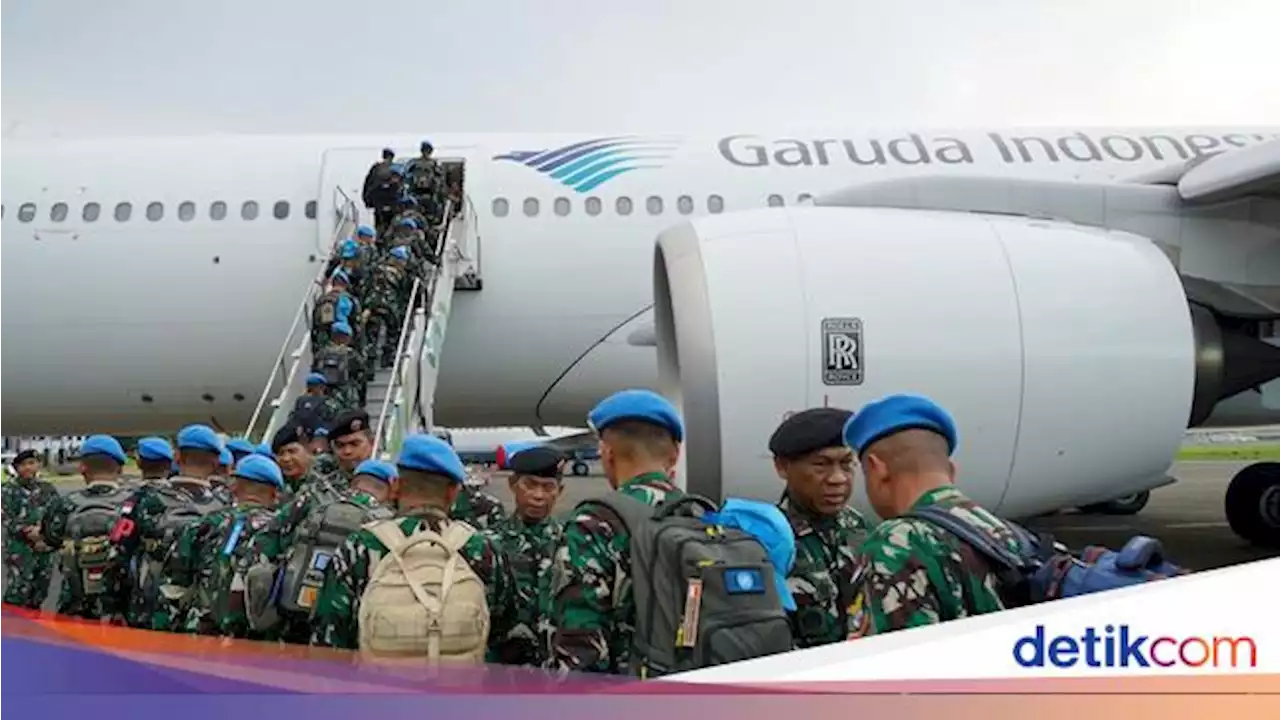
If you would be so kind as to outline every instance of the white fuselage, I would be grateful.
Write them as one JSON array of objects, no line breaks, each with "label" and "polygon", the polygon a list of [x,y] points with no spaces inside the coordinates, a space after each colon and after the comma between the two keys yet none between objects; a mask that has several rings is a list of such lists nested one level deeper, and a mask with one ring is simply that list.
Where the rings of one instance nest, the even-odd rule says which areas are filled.
[{"label": "white fuselage", "polygon": [[[417,137],[215,137],[7,142],[3,154],[3,434],[165,433],[184,423],[211,420],[231,432],[244,427],[304,294],[330,245],[338,187],[357,199],[364,174],[384,145],[413,156]],[[731,135],[695,138],[650,137],[631,151],[631,172],[595,173],[596,186],[562,184],[593,170],[554,177],[528,166],[511,153],[552,150],[592,140],[595,136],[490,135],[433,137],[437,158],[466,161],[465,192],[473,204],[481,243],[470,252],[478,261],[483,290],[455,294],[436,398],[436,419],[445,426],[580,425],[589,407],[610,390],[655,383],[654,347],[628,343],[628,337],[652,325],[653,241],[660,231],[692,216],[764,207],[774,195],[786,203],[860,182],[906,173],[1012,174],[1084,178],[1124,177],[1194,156],[1280,137],[1275,128],[1163,129],[895,133],[827,136]],[[1227,244],[1214,248],[1182,248],[1176,261],[1182,274],[1274,292],[1274,285],[1250,280],[1277,274],[1250,264],[1250,247]],[[211,218],[211,203],[226,203],[226,218]],[[127,221],[114,217],[120,202],[132,205]],[[256,201],[257,218],[245,219],[241,209]],[[99,207],[97,220],[84,219],[90,203]],[[315,219],[304,211],[316,202]]]}]

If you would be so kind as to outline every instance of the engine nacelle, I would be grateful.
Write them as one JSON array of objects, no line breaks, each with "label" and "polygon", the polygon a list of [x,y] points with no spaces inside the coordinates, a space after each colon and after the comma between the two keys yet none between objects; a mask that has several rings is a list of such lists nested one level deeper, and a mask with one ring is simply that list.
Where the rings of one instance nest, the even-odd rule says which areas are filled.
[{"label": "engine nacelle", "polygon": [[[1196,371],[1195,340],[1183,288],[1171,263],[1149,240],[1131,234],[1015,217],[889,209],[795,207],[712,216],[671,228],[659,237],[655,261],[655,314],[661,390],[680,404],[688,425],[687,452],[679,472],[689,489],[715,498],[732,495],[775,500],[782,490],[767,450],[767,438],[787,413],[824,405],[856,409],[869,400],[902,391],[931,396],[955,415],[959,428],[960,486],[985,507],[1016,517],[1115,497],[1151,487],[1163,478],[1183,438],[1192,405]],[[854,500],[868,510],[861,486]]]}]

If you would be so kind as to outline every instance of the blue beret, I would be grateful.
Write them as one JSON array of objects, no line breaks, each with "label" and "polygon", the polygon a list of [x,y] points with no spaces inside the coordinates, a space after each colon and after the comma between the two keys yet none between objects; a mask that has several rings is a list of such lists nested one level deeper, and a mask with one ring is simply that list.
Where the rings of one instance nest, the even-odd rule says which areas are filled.
[{"label": "blue beret", "polygon": [[395,466],[387,462],[374,459],[370,459],[359,464],[355,470],[354,476],[369,475],[385,483],[391,483],[397,475]]},{"label": "blue beret", "polygon": [[322,373],[314,372],[308,375],[306,379],[306,386],[327,385],[327,379]]},{"label": "blue beret", "polygon": [[87,438],[83,443],[80,449],[80,456],[85,457],[97,455],[105,455],[121,465],[126,463],[127,457],[122,446],[118,440],[109,435],[94,435]]},{"label": "blue beret", "polygon": [[859,453],[878,440],[909,429],[924,429],[937,433],[946,439],[949,452],[954,453],[958,440],[956,427],[953,419],[947,411],[929,399],[918,395],[899,394],[889,396],[867,404],[848,419],[842,431],[845,443]]},{"label": "blue beret", "polygon": [[139,459],[149,461],[165,461],[172,462],[174,458],[174,452],[168,441],[163,438],[153,436],[142,438],[137,445],[137,452]]},{"label": "blue beret", "polygon": [[410,218],[404,218],[397,224],[402,227],[407,227],[415,229],[418,229],[419,225],[416,219]]},{"label": "blue beret", "polygon": [[224,448],[223,443],[213,429],[205,425],[190,425],[180,430],[177,436],[177,446],[179,450],[197,450],[214,453],[220,453]]},{"label": "blue beret", "polygon": [[235,455],[245,455],[252,454],[255,449],[254,445],[246,439],[242,438],[236,438],[227,442],[227,449],[231,451]]},{"label": "blue beret", "polygon": [[677,410],[668,400],[650,390],[632,389],[615,393],[599,403],[588,415],[588,424],[599,433],[609,426],[623,420],[637,420],[660,426],[668,431],[677,442],[683,442],[684,429],[682,421]]},{"label": "blue beret", "polygon": [[223,448],[219,454],[219,464],[226,466],[231,466],[235,464],[234,456],[229,449]]},{"label": "blue beret", "polygon": [[348,336],[352,336],[352,328],[347,322],[341,321],[332,323],[331,330],[334,333],[340,333]]},{"label": "blue beret", "polygon": [[272,486],[278,489],[284,486],[282,471],[274,461],[260,455],[248,455],[240,461],[233,471],[232,476]]},{"label": "blue beret", "polygon": [[347,273],[340,268],[334,271],[330,277],[332,281],[345,283],[349,285],[350,279]]},{"label": "blue beret", "polygon": [[399,259],[406,260],[410,257],[410,252],[408,248],[404,246],[397,246],[390,251],[390,255]]},{"label": "blue beret", "polygon": [[329,433],[329,428],[321,426],[323,427],[318,427],[314,430],[313,435],[315,437],[328,437]]},{"label": "blue beret", "polygon": [[254,446],[254,453],[269,458],[274,459],[274,455],[270,443],[264,442]]},{"label": "blue beret", "polygon": [[448,443],[431,435],[418,434],[407,437],[403,442],[397,464],[401,468],[444,475],[461,484],[466,480],[466,471],[458,455]]},{"label": "blue beret", "polygon": [[342,260],[356,258],[360,252],[356,241],[352,240],[348,240],[343,243],[341,250],[341,254]]},{"label": "blue beret", "polygon": [[374,237],[375,233],[374,229],[366,225],[362,225],[358,227],[356,234],[361,237]]}]

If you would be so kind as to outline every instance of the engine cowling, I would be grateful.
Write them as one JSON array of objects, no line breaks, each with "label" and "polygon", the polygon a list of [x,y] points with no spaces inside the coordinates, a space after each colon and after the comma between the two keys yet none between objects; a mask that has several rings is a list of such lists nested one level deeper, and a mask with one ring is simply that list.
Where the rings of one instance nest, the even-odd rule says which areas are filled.
[{"label": "engine cowling", "polygon": [[[960,486],[977,501],[1008,516],[1023,516],[1148,489],[1165,476],[1191,413],[1196,374],[1195,341],[1190,314],[1180,280],[1167,258],[1148,240],[1131,234],[1023,218],[958,213],[856,208],[795,207],[712,216],[674,227],[659,236],[655,258],[655,317],[661,390],[679,404],[687,421],[687,451],[678,475],[696,493],[777,499],[781,488],[767,450],[767,439],[786,413],[823,405],[856,409],[865,402],[895,392],[930,395],[954,414],[959,427]],[[854,501],[869,510],[860,486]]]}]

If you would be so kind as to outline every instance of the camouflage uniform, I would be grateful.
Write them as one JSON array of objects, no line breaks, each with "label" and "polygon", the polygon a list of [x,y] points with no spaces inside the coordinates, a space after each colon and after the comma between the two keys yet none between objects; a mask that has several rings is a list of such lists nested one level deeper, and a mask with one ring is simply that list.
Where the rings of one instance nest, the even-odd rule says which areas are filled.
[{"label": "camouflage uniform", "polygon": [[418,157],[409,162],[405,172],[410,190],[419,205],[423,207],[432,225],[436,225],[441,222],[447,191],[443,166],[434,158]]},{"label": "camouflage uniform", "polygon": [[35,478],[28,480],[16,478],[3,483],[0,505],[3,521],[5,567],[3,602],[31,609],[39,609],[48,595],[54,559],[52,548],[38,550],[22,532],[23,528],[39,526],[46,509],[57,495],[57,491],[51,483]]},{"label": "camouflage uniform", "polygon": [[[858,552],[854,599],[849,609],[852,638],[906,628],[929,625],[957,618],[994,612],[1005,609],[998,591],[998,582],[983,560],[958,539],[923,520],[908,518],[886,520],[872,530]],[[984,530],[1016,552],[1019,546],[1013,534],[999,519],[975,504],[952,485],[927,491],[912,508],[939,507]]]},{"label": "camouflage uniform", "polygon": [[464,484],[450,509],[449,514],[451,519],[465,522],[477,529],[484,531],[504,522],[506,513],[502,501],[474,486]]},{"label": "camouflage uniform", "polygon": [[[347,539],[329,564],[318,599],[313,624],[312,644],[337,648],[358,649],[359,637],[358,618],[359,604],[373,570],[387,549],[369,530],[362,530]],[[491,621],[490,638],[505,637],[511,627],[513,608],[513,579],[505,557],[489,537],[477,532],[460,550],[462,555],[485,586]],[[440,533],[449,521],[444,512],[435,508],[420,508],[406,513],[397,521],[402,532],[409,535],[425,526]]]},{"label": "camouflage uniform", "polygon": [[538,667],[545,663],[549,653],[552,568],[555,554],[563,535],[563,524],[552,517],[535,524],[528,524],[513,513],[487,532],[506,556],[511,567],[515,588],[515,611],[514,624],[505,637],[495,637],[497,662],[511,665],[525,665]]},{"label": "camouflage uniform", "polygon": [[[77,595],[78,582],[71,577],[73,573],[63,572],[57,607],[58,614],[75,616],[87,619],[102,619],[115,620],[123,617],[125,608],[118,587],[121,567],[109,567],[106,578],[107,592],[88,598]],[[68,524],[72,514],[77,508],[77,499],[81,497],[95,498],[116,494],[123,485],[118,482],[92,482],[85,488],[66,495],[55,495],[46,510],[44,522],[42,526],[44,542],[51,547],[60,548],[71,541]],[[64,564],[70,548],[63,548]]]},{"label": "camouflage uniform", "polygon": [[189,500],[202,505],[214,504],[216,510],[232,504],[222,493],[215,493],[213,487],[194,479],[179,476],[168,480],[153,480],[140,487],[122,506],[112,540],[112,561],[122,572],[118,589],[121,594],[119,601],[126,606],[125,618],[128,625],[135,628],[154,629],[158,612],[164,620],[167,616],[159,606],[159,598],[154,595],[159,586],[149,581],[150,573],[160,571],[183,527],[164,527],[164,521],[171,505],[165,502],[166,496],[173,500]]},{"label": "camouflage uniform", "polygon": [[[579,512],[565,525],[563,542],[558,549],[553,568],[553,610],[550,618],[552,641],[548,665],[549,669],[627,674],[635,620],[635,607],[631,584],[630,537],[624,530],[612,527],[595,509],[586,508]],[[619,489],[625,494],[652,506],[681,497],[683,493],[663,473],[648,473],[629,480]]]},{"label": "camouflage uniform", "polygon": [[[353,288],[349,289],[339,294],[346,296],[350,303],[349,308],[345,314],[342,311],[342,301],[335,308],[336,320],[345,320],[353,325],[353,332],[357,332],[353,320],[360,318],[361,306]],[[311,331],[311,346],[313,350],[324,347],[330,343],[332,339],[331,323],[325,323],[313,317]]]},{"label": "camouflage uniform", "polygon": [[[298,503],[276,514],[271,524],[253,537],[249,544],[246,560],[247,566],[260,565],[280,566],[297,540],[298,527],[319,504],[322,500],[334,502],[347,501],[364,506],[374,506],[379,504],[377,500],[367,493],[346,488],[340,489],[333,487],[333,494],[317,493],[314,488]],[[284,641],[306,644],[311,636],[309,618],[282,614],[281,622],[275,630]]]},{"label": "camouflage uniform", "polygon": [[[365,325],[368,335],[366,345],[366,360],[368,367],[392,366],[404,317],[410,285],[404,268],[386,261],[374,271],[367,301],[369,320]],[[379,331],[385,333],[379,346]]]},{"label": "camouflage uniform", "polygon": [[[366,380],[366,370],[363,359],[353,339],[342,347],[331,342],[326,346],[322,347],[322,352],[334,348],[344,348],[338,352],[349,354],[347,369],[347,381],[339,385],[329,387],[328,393],[333,399],[335,405],[343,410],[358,409],[362,406],[360,402]],[[314,365],[310,371],[315,372],[319,371],[319,367]],[[314,360],[319,361],[319,353]]]},{"label": "camouflage uniform", "polygon": [[801,508],[787,495],[777,506],[788,519],[796,538],[796,562],[786,581],[796,601],[797,609],[790,616],[793,637],[798,648],[806,648],[845,640],[848,632],[846,611],[852,596],[852,581],[856,565],[856,550],[865,537],[868,527],[866,521],[857,511],[846,507],[834,516],[821,517]]},{"label": "camouflage uniform", "polygon": [[[249,630],[244,605],[242,572],[253,536],[265,529],[275,517],[272,508],[254,503],[239,503],[235,506],[214,512],[183,530],[166,563],[162,592],[165,600],[164,617],[158,618],[155,629],[253,639],[272,639],[269,633],[257,633]],[[237,538],[235,530],[237,524],[243,527]]]}]

